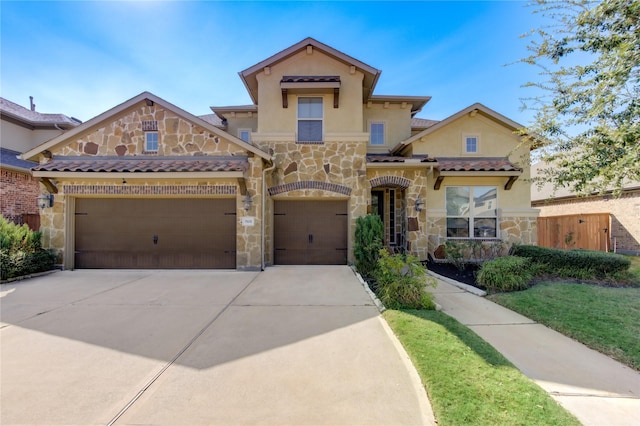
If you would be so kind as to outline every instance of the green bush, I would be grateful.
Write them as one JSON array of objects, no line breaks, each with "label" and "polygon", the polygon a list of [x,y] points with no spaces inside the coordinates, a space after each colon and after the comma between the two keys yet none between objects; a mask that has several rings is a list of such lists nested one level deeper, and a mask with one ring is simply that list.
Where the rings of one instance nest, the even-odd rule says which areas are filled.
[{"label": "green bush", "polygon": [[357,270],[363,277],[368,278],[372,277],[377,264],[380,250],[383,246],[384,233],[383,224],[379,216],[370,214],[365,216],[358,217],[356,221],[354,248],[355,265]]},{"label": "green bush", "polygon": [[51,251],[42,249],[41,244],[41,233],[32,231],[25,225],[19,226],[8,221],[4,218],[0,218],[0,279],[6,279],[54,269],[56,257]]},{"label": "green bush", "polygon": [[478,282],[490,292],[502,292],[522,290],[527,288],[534,275],[534,271],[532,268],[532,263],[529,258],[514,256],[506,256],[490,261],[485,262],[479,270],[477,278]]},{"label": "green bush", "polygon": [[[536,246],[525,245],[513,246],[512,253],[517,256],[530,258],[533,262],[547,264],[551,269],[551,273],[559,275],[556,271],[566,273],[574,270],[574,275],[581,275],[574,277],[584,279],[588,276],[591,278],[603,278],[610,274],[622,272],[628,270],[630,266],[630,261],[623,256],[611,253],[576,249],[566,250],[554,249]],[[583,274],[586,271],[592,271],[592,273]]]},{"label": "green bush", "polygon": [[391,255],[384,249],[380,249],[379,254],[378,264],[374,274],[378,284],[378,296],[385,307],[392,309],[434,309],[433,295],[425,290],[427,285],[436,287],[435,279],[427,275],[418,258],[409,254],[399,254]]}]

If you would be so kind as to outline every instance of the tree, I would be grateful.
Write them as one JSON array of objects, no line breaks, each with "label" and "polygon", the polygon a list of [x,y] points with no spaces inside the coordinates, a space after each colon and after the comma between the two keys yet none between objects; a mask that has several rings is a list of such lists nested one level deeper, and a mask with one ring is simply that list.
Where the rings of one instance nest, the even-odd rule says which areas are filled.
[{"label": "tree", "polygon": [[580,195],[612,189],[618,194],[627,180],[640,181],[640,0],[563,0],[559,1],[535,0],[536,11],[546,19],[546,25],[525,35],[531,39],[528,48],[531,55],[519,61],[539,67],[543,81],[525,84],[539,89],[543,95],[529,100],[536,111],[535,123],[523,132],[527,135],[535,135],[537,141],[542,141],[541,159],[551,167],[544,168],[538,182],[551,182],[556,187],[568,187]]}]

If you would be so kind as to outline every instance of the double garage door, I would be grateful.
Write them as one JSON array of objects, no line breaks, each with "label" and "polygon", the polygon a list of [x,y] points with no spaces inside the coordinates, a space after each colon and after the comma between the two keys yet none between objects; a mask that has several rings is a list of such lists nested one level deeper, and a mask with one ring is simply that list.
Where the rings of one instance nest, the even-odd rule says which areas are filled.
[{"label": "double garage door", "polygon": [[282,265],[296,265],[347,264],[347,230],[348,224],[347,201],[279,201],[274,201],[274,263]]},{"label": "double garage door", "polygon": [[144,269],[234,269],[236,265],[236,199],[84,199],[76,199],[75,228],[75,268]]}]

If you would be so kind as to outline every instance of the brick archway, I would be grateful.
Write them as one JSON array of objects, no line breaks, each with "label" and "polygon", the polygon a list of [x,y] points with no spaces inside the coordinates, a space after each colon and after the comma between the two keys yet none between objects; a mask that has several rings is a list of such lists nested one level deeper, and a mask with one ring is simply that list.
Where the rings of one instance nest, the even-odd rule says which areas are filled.
[{"label": "brick archway", "polygon": [[333,192],[344,195],[350,196],[352,189],[349,187],[343,185],[320,181],[299,181],[291,183],[275,186],[268,188],[269,195],[273,196],[296,190],[313,189],[318,189]]},{"label": "brick archway", "polygon": [[388,175],[386,176],[382,176],[374,178],[370,180],[370,184],[372,188],[389,186],[394,187],[398,187],[404,189],[410,188],[411,181],[406,178],[398,176],[392,176]]}]

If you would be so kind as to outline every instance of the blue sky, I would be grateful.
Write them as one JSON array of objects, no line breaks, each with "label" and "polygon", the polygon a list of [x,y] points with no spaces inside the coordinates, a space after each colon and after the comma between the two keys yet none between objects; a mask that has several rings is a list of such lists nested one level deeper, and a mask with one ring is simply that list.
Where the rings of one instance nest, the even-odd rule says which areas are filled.
[{"label": "blue sky", "polygon": [[34,96],[38,111],[67,114],[85,121],[144,91],[149,91],[196,115],[211,113],[210,106],[247,104],[251,101],[237,73],[307,37],[312,37],[383,71],[374,94],[425,96],[434,97],[417,117],[443,119],[477,101],[523,124],[530,124],[533,111],[520,111],[521,100],[534,94],[520,86],[537,78],[535,67],[519,64],[504,66],[526,56],[526,40],[519,37],[540,24],[531,7],[520,1],[466,2],[411,1],[407,2],[360,1],[356,2],[220,2],[216,1],[142,2],[27,2],[1,1],[0,6],[0,96],[27,107],[30,95]]}]

